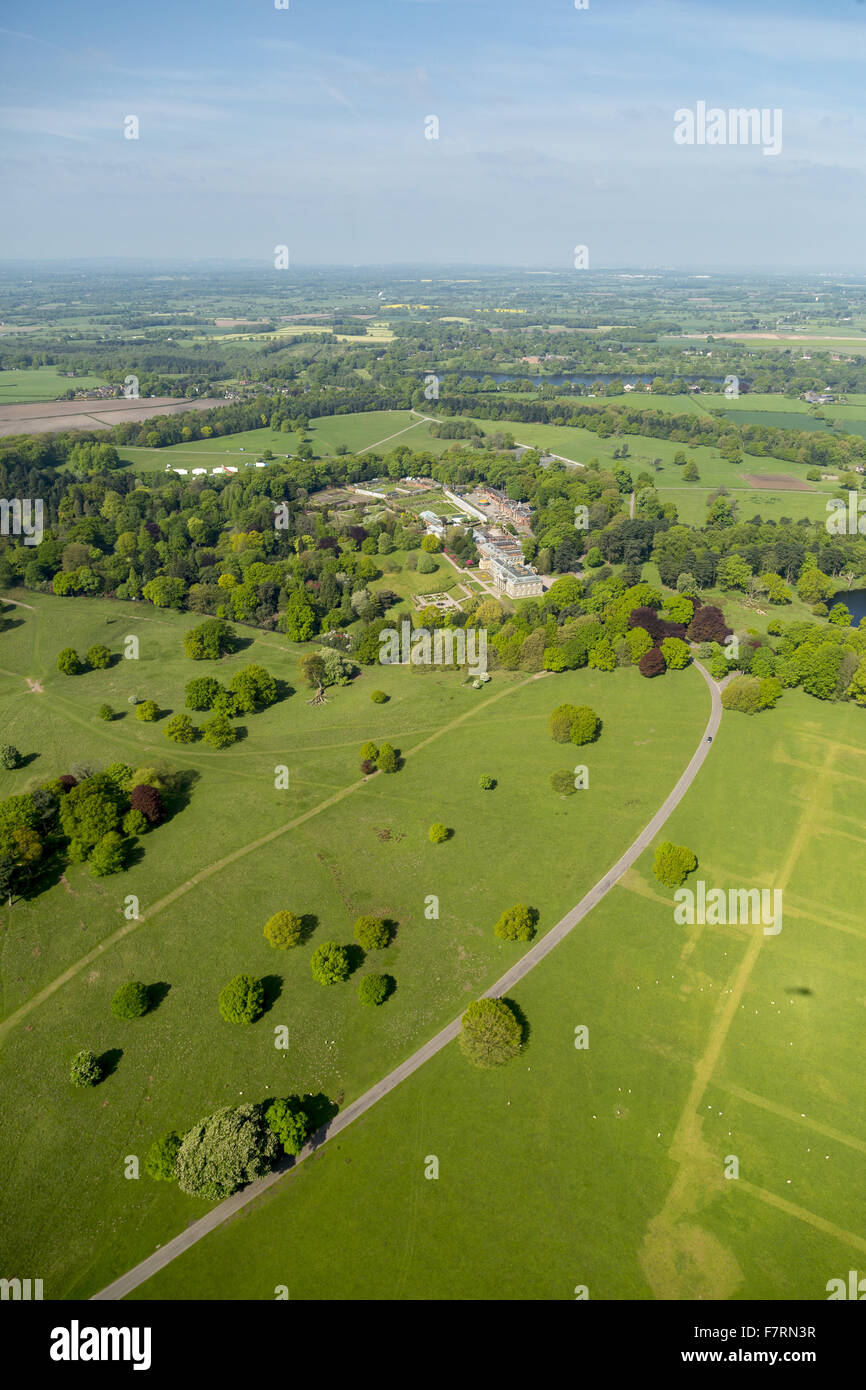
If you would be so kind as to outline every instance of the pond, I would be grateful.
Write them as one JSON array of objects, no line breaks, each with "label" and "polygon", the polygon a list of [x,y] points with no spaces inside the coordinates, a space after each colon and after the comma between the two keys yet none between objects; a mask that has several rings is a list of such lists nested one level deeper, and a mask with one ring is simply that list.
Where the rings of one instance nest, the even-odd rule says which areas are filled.
[{"label": "pond", "polygon": [[830,606],[838,602],[842,603],[848,608],[852,615],[853,625],[857,625],[862,618],[866,617],[866,588],[842,592],[835,594],[830,602]]}]

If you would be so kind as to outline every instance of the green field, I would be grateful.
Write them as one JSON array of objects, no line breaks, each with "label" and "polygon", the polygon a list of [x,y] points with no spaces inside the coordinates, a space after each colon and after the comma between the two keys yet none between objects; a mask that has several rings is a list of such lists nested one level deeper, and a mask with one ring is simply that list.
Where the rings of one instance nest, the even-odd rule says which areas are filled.
[{"label": "green field", "polygon": [[[186,805],[140,841],[140,858],[116,878],[92,879],[84,867],[71,865],[37,897],[3,908],[1,1060],[8,1118],[2,1137],[4,1257],[12,1265],[43,1270],[47,1298],[89,1295],[168,1239],[207,1207],[166,1185],[125,1179],[124,1160],[169,1128],[181,1129],[233,1098],[314,1092],[341,1106],[389,1070],[499,976],[523,949],[497,941],[491,926],[504,908],[523,900],[540,909],[540,932],[550,929],[633,839],[663,799],[691,755],[707,716],[707,690],[694,670],[661,682],[644,682],[635,670],[542,677],[498,672],[482,692],[463,684],[459,675],[376,666],[311,708],[297,678],[297,649],[278,636],[247,630],[248,648],[218,664],[220,678],[255,659],[295,691],[266,712],[241,719],[247,737],[226,751],[176,746],[162,736],[165,713],[182,708],[183,684],[203,669],[182,656],[181,635],[196,619],[135,604],[29,595],[2,639],[0,686],[5,736],[36,759],[18,773],[0,772],[0,796],[31,788],[82,761],[99,768],[117,759],[187,772]],[[309,954],[324,939],[351,940],[351,923],[364,911],[396,920],[397,940],[372,963],[396,977],[397,992],[379,1012],[361,1008],[355,982],[325,990],[310,977]],[[547,734],[549,710],[564,698],[590,703],[605,720],[601,742],[583,755],[592,772],[593,798],[562,800],[549,789],[549,774],[575,760]],[[220,1020],[216,1007],[217,990],[241,969],[267,977],[272,1003],[259,1024],[236,1031]],[[140,638],[140,659],[72,678],[55,670],[57,649],[103,641],[117,654],[131,632]],[[117,985],[130,977],[166,987],[163,999],[147,1018],[120,1025],[107,1007]],[[266,917],[284,906],[316,918],[310,942],[290,953],[274,953],[261,935]],[[358,748],[369,737],[393,740],[407,760],[399,774],[359,781]],[[79,1092],[67,1082],[68,1060],[83,1046],[114,1057],[114,1071],[93,1091]],[[132,714],[129,695],[155,699],[164,713],[160,724],[142,725]],[[451,842],[433,847],[426,830],[438,818],[455,830]],[[125,716],[107,725],[95,713],[106,699]],[[424,919],[425,898],[432,893],[441,901],[439,921]],[[273,1028],[289,1026],[289,1053],[274,1049]],[[140,898],[140,922],[123,917],[128,894]],[[274,788],[276,767],[290,769],[289,791]],[[495,792],[481,792],[478,778],[489,771],[499,782]],[[384,706],[369,700],[377,686],[392,696]],[[43,693],[29,691],[27,677],[43,683]]]},{"label": "green field", "polygon": [[68,376],[49,366],[15,370],[0,370],[0,405],[52,401],[70,389],[78,390],[95,388],[107,384],[104,379],[97,376],[85,375]]},{"label": "green field", "polygon": [[[332,457],[338,446],[345,445],[349,453],[359,453],[368,449],[386,452],[402,443],[412,448],[441,452],[454,445],[455,441],[433,438],[429,432],[430,426],[411,412],[395,410],[366,412],[321,417],[311,420],[308,431],[315,458]],[[229,463],[242,467],[245,456],[260,457],[263,451],[269,449],[280,459],[297,452],[299,442],[295,434],[264,428],[155,449],[144,446],[119,446],[119,453],[124,464],[138,471],[164,471],[167,466],[193,468]]]},{"label": "green field", "polygon": [[[752,926],[678,926],[673,919],[671,893],[655,882],[648,854],[598,907],[513,993],[532,1030],[523,1058],[492,1075],[469,1068],[453,1044],[269,1193],[139,1288],[133,1299],[271,1299],[286,1284],[292,1299],[572,1299],[577,1285],[587,1285],[591,1299],[826,1299],[826,1282],[863,1263],[861,1176],[866,1143],[866,1077],[860,1064],[866,959],[863,789],[866,783],[862,709],[820,704],[799,692],[786,692],[778,709],[755,719],[727,713],[711,755],[664,833],[695,850],[707,886],[782,888],[783,928],[773,937]],[[589,1049],[575,1050],[573,1033],[580,1023],[589,1027]],[[427,1156],[439,1159],[439,1179],[424,1179]],[[724,1178],[732,1155],[739,1161],[739,1178]]]}]

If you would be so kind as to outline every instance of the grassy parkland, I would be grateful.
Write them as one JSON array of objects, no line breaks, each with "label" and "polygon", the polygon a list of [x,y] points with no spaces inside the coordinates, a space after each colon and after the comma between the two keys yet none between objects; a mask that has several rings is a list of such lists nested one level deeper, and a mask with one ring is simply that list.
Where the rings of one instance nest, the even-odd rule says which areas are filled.
[{"label": "grassy parkland", "polygon": [[[246,646],[217,662],[193,662],[184,655],[183,637],[196,618],[117,601],[63,599],[30,592],[4,635],[0,691],[6,736],[31,762],[0,775],[4,798],[58,776],[74,762],[101,768],[118,761],[184,773],[184,795],[167,822],[141,838],[139,853],[122,873],[95,879],[84,864],[73,864],[4,912],[0,1057],[9,1118],[3,1137],[5,1250],[11,1263],[44,1268],[48,1297],[87,1296],[142,1258],[208,1208],[173,1185],[126,1177],[127,1160],[170,1129],[183,1132],[219,1107],[298,1093],[324,1114],[346,1104],[481,994],[525,948],[494,935],[494,923],[516,902],[532,904],[544,934],[633,840],[679,777],[705,724],[708,693],[695,670],[648,682],[634,669],[534,675],[501,671],[479,691],[455,673],[376,666],[313,706],[298,664],[305,650],[274,634],[241,628]],[[184,687],[194,677],[214,673],[222,683],[253,661],[280,682],[280,698],[268,708],[236,720],[244,734],[228,749],[170,743],[162,729],[184,706]],[[310,972],[310,955],[326,941],[353,946],[353,925],[361,914],[389,919],[394,933],[387,948],[357,955],[346,983],[323,988]],[[591,705],[603,722],[600,742],[579,750],[550,740],[549,713],[562,701]],[[245,973],[264,983],[264,1012],[252,1026],[240,1028],[221,1019],[216,998],[232,978]],[[58,650],[102,643],[118,658],[107,668],[68,677],[55,669]],[[265,922],[284,909],[305,918],[304,944],[277,952],[264,937]],[[116,1019],[110,1001],[131,979],[144,983],[156,1003],[142,1018]],[[358,750],[370,740],[399,750],[400,771],[363,780]],[[104,1063],[104,1080],[92,1089],[69,1086],[69,1060],[85,1047]],[[589,767],[592,792],[561,798],[550,788],[551,775],[580,761]],[[381,1007],[365,1008],[356,995],[360,978],[369,971],[391,975],[397,986]],[[129,696],[155,701],[158,720],[138,721]],[[137,661],[120,656],[129,633],[140,638]],[[139,898],[139,921],[124,916],[129,895]],[[105,702],[124,716],[107,723],[97,712]],[[433,823],[451,831],[444,843],[430,842]],[[276,1029],[288,1030],[289,1049],[275,1047]],[[424,915],[431,895],[438,900],[438,918]],[[276,769],[288,769],[288,787],[275,785]]]},{"label": "grassy parkland", "polygon": [[[862,1264],[863,1239],[858,1195],[866,1140],[866,1081],[858,1059],[866,946],[860,906],[866,886],[862,854],[866,761],[856,707],[822,706],[794,690],[773,710],[753,719],[726,713],[711,756],[663,832],[698,853],[697,875],[716,887],[781,888],[785,922],[776,937],[746,926],[675,925],[672,893],[655,880],[650,850],[590,915],[513,992],[532,1029],[521,1059],[496,1073],[469,1069],[453,1044],[234,1221],[210,1235],[131,1295],[132,1299],[273,1299],[277,1285],[288,1285],[291,1299],[574,1299],[579,1285],[594,1299],[824,1299],[827,1282]],[[439,1158],[438,1180],[424,1178],[429,1154]],[[575,1028],[588,1027],[589,1047],[575,1049]],[[340,1212],[339,1222],[322,1221],[323,1212]]]}]

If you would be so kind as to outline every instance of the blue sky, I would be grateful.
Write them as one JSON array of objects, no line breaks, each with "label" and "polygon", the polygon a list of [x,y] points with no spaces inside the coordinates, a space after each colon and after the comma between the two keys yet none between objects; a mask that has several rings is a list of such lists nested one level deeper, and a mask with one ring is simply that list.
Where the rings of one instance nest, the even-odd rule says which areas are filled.
[{"label": "blue sky", "polygon": [[[0,258],[235,258],[272,263],[275,244],[288,244],[293,264],[458,264],[571,266],[575,244],[589,246],[590,266],[865,270],[866,114],[862,97],[866,47],[866,4],[844,0],[590,0],[586,11],[565,0],[296,0],[280,11],[271,0],[86,0],[0,0]],[[782,108],[784,148],[776,158],[753,146],[677,146],[673,139],[675,109],[707,105]],[[140,119],[140,139],[123,138],[127,115]],[[425,140],[425,117],[438,116],[439,140]]]}]

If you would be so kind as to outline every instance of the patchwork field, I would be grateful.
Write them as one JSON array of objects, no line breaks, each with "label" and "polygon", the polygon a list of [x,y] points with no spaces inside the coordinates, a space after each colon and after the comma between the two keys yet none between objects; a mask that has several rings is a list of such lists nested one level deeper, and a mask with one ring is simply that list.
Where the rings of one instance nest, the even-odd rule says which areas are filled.
[{"label": "patchwork field", "polygon": [[[4,1264],[43,1270],[47,1298],[88,1295],[130,1267],[207,1208],[172,1187],[124,1177],[124,1162],[169,1128],[184,1128],[227,1101],[295,1092],[318,1096],[321,1107],[348,1103],[480,994],[524,949],[496,940],[491,927],[503,909],[520,900],[538,907],[545,933],[634,839],[674,784],[696,745],[708,713],[707,689],[695,670],[648,683],[633,670],[537,677],[500,673],[480,692],[443,673],[376,666],[314,708],[297,680],[297,649],[278,636],[246,631],[247,648],[215,665],[221,679],[251,660],[260,661],[290,688],[278,705],[240,720],[246,737],[226,751],[171,744],[161,733],[168,712],[182,708],[184,682],[215,666],[185,659],[180,638],[194,618],[133,605],[29,595],[0,641],[0,700],[7,739],[40,756],[16,773],[0,772],[0,796],[28,789],[82,761],[100,768],[117,759],[185,772],[185,792],[171,819],[141,839],[133,865],[117,877],[93,879],[82,865],[50,871],[41,894],[3,909],[0,1063],[9,1119],[0,1140]],[[366,964],[395,975],[397,991],[381,1010],[365,1011],[356,998],[358,972],[348,984],[325,990],[311,979],[309,954],[321,940],[351,941],[352,922],[364,911],[388,916],[398,925],[394,943]],[[547,733],[549,711],[564,698],[592,704],[605,721],[601,741],[582,753],[592,775],[592,799],[561,799],[550,790],[549,774],[576,760]],[[266,978],[269,1008],[257,1025],[235,1032],[218,1017],[216,995],[223,984],[241,969]],[[128,633],[140,638],[140,658],[75,678],[55,669],[58,648],[102,641],[118,654]],[[130,977],[160,987],[158,1007],[135,1023],[118,1023],[108,1009],[115,988]],[[261,932],[268,915],[285,906],[309,916],[310,940],[287,954],[271,951]],[[406,760],[402,771],[363,782],[358,773],[358,746],[368,738],[393,740]],[[106,1058],[114,1069],[95,1091],[80,1092],[67,1083],[68,1060],[84,1045]],[[163,714],[153,726],[135,720],[128,696],[154,698]],[[439,818],[455,831],[446,845],[431,846],[426,831]],[[104,700],[125,714],[109,725],[95,715]],[[289,1053],[274,1048],[274,1027],[289,1028]],[[128,894],[139,897],[139,921],[123,916]],[[289,790],[275,790],[275,770],[289,767]],[[425,899],[439,897],[439,920],[425,919]],[[483,772],[498,779],[494,792],[478,788]],[[375,687],[392,696],[384,706],[370,702]]]},{"label": "patchwork field", "polygon": [[[860,1198],[866,1151],[866,1080],[858,1058],[866,1005],[866,939],[860,907],[866,887],[862,710],[819,703],[789,690],[776,710],[753,719],[728,713],[700,775],[664,832],[695,849],[707,887],[780,888],[784,923],[778,936],[751,926],[677,926],[670,893],[654,880],[648,853],[595,911],[513,993],[532,1030],[524,1058],[495,1074],[469,1068],[453,1044],[269,1193],[139,1288],[133,1299],[273,1299],[277,1285],[287,1285],[292,1299],[573,1299],[577,1285],[587,1285],[591,1299],[826,1299],[827,1281],[863,1264],[865,1245]],[[574,1047],[577,1026],[589,1028],[588,1049]],[[430,1155],[439,1158],[439,1179],[425,1180]]]}]

